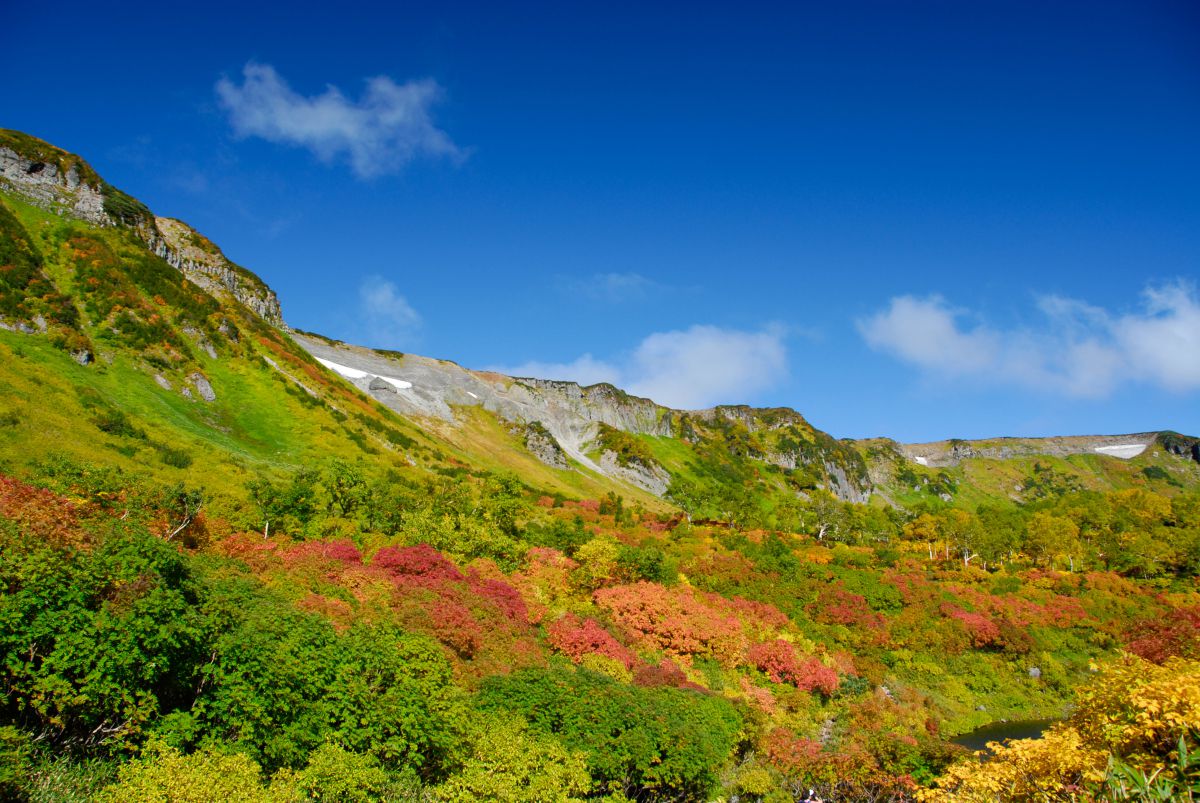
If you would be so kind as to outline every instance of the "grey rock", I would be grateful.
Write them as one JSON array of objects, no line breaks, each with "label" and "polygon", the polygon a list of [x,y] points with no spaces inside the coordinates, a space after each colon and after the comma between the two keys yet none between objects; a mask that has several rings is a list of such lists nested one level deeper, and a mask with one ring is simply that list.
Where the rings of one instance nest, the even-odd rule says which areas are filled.
[{"label": "grey rock", "polygon": [[622,479],[657,496],[664,496],[670,484],[671,476],[665,469],[657,465],[648,466],[635,462],[630,462],[624,465],[620,464],[615,453],[611,451],[604,451],[600,458],[599,466],[605,475]]},{"label": "grey rock", "polygon": [[1037,667],[1030,667],[1028,670],[1028,674],[1030,678],[1036,679],[1040,679],[1042,675],[1042,671]]},{"label": "grey rock", "polygon": [[550,433],[540,426],[530,426],[525,428],[525,445],[528,450],[543,463],[553,468],[560,469],[569,469],[569,464],[566,455],[562,448]]},{"label": "grey rock", "polygon": [[93,362],[94,360],[92,353],[86,349],[81,349],[70,353],[72,357],[80,366],[85,366]]},{"label": "grey rock", "polygon": [[165,377],[160,374],[156,374],[154,377],[155,382],[162,388],[168,391],[172,389],[172,384]]},{"label": "grey rock", "polygon": [[208,379],[198,372],[194,372],[187,377],[202,399],[207,402],[215,401],[217,397]]},{"label": "grey rock", "polygon": [[398,388],[394,385],[376,376],[371,378],[367,388],[374,393],[382,392],[389,393],[394,393],[398,392]]},{"label": "grey rock", "polygon": [[182,272],[194,283],[213,294],[220,295],[226,294],[274,326],[283,327],[283,321],[278,298],[267,286],[236,266],[221,253],[202,250],[190,244],[189,240],[197,236],[195,231],[182,222],[170,218],[156,217],[154,231],[140,232],[151,250],[169,264]]}]

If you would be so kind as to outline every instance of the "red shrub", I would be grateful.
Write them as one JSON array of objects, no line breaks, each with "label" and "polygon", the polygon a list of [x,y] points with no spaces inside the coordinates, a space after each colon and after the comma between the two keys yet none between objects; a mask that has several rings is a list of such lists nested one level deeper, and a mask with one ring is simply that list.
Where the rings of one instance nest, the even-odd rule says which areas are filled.
[{"label": "red shrub", "polygon": [[323,559],[351,565],[361,564],[362,555],[354,544],[347,539],[338,539],[331,541],[314,541],[297,544],[286,551],[284,558],[289,562],[310,558]]},{"label": "red shrub", "polygon": [[785,773],[808,776],[827,762],[821,744],[813,740],[802,738],[783,728],[775,728],[762,739],[761,747],[769,762]]},{"label": "red shrub", "polygon": [[519,592],[509,584],[501,580],[481,577],[477,570],[471,568],[468,578],[471,590],[478,596],[491,602],[508,618],[517,622],[524,624],[529,621],[527,608]]},{"label": "red shrub", "polygon": [[976,648],[985,648],[1002,646],[1001,632],[999,626],[989,618],[983,614],[959,610],[955,610],[949,615],[963,624],[970,638],[972,646]]},{"label": "red shrub", "polygon": [[483,636],[479,624],[468,609],[461,604],[452,600],[440,599],[428,605],[426,609],[435,634],[439,641],[452,649],[462,658],[472,658],[481,646]]},{"label": "red shrub", "polygon": [[1194,657],[1200,654],[1200,606],[1172,610],[1162,616],[1137,622],[1130,628],[1128,646],[1130,651],[1147,660],[1161,664],[1172,656]]},{"label": "red shrub", "polygon": [[620,662],[627,668],[632,668],[637,660],[632,652],[622,645],[594,619],[580,620],[574,613],[567,613],[548,628],[549,640],[554,647],[577,663],[587,654],[599,654]]},{"label": "red shrub", "polygon": [[826,666],[818,659],[814,657],[809,657],[799,667],[795,681],[795,686],[804,691],[816,691],[826,696],[830,696],[837,690],[839,683],[837,671]]},{"label": "red shrub", "polygon": [[673,661],[664,658],[658,665],[641,664],[634,669],[634,683],[639,686],[648,687],[680,687],[688,685],[687,677],[680,667]]},{"label": "red shrub", "polygon": [[394,577],[402,577],[419,578],[425,580],[439,580],[460,581],[464,579],[457,567],[432,547],[426,544],[408,547],[384,547],[377,551],[372,561],[372,565],[385,570]]},{"label": "red shrub", "polygon": [[793,645],[783,640],[774,640],[767,642],[756,644],[749,649],[747,657],[751,664],[768,675],[775,683],[792,683],[798,675],[799,666]]},{"label": "red shrub", "polygon": [[28,485],[6,476],[0,476],[0,516],[19,523],[27,533],[44,539],[62,544],[80,544],[86,540],[85,534],[79,529],[76,506],[68,500],[47,490]]},{"label": "red shrub", "polygon": [[769,714],[774,713],[777,707],[774,695],[767,689],[755,686],[745,677],[740,677],[740,683],[741,689],[748,699],[753,704],[761,710]]},{"label": "red shrub", "polygon": [[793,645],[783,640],[775,640],[754,645],[748,652],[747,657],[751,664],[768,675],[776,683],[788,683],[805,692],[817,691],[827,696],[832,695],[837,689],[839,682],[837,671],[824,665],[818,658],[811,657],[800,660],[797,656]]},{"label": "red shrub", "polygon": [[872,611],[865,597],[836,587],[823,589],[816,603],[808,608],[815,620],[828,624],[875,628],[882,628],[885,622],[882,616]]}]

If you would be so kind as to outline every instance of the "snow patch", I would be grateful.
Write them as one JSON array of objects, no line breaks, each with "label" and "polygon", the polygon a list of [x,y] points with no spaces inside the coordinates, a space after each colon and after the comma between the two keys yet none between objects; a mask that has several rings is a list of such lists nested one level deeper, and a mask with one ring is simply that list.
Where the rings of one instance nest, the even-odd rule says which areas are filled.
[{"label": "snow patch", "polygon": [[412,389],[412,383],[401,379],[374,374],[317,357],[314,358],[324,366],[349,379],[362,379],[372,377],[376,377],[391,384],[399,389]]},{"label": "snow patch", "polygon": [[476,394],[470,391],[467,391],[467,394],[472,397],[472,398],[477,399],[479,398]]},{"label": "snow patch", "polygon": [[366,372],[346,366],[331,361],[316,357],[317,361],[326,367],[345,377],[353,379],[361,379],[371,375]]},{"label": "snow patch", "polygon": [[1123,459],[1130,459],[1139,455],[1147,448],[1147,444],[1123,444],[1121,445],[1102,446],[1093,448],[1095,452]]},{"label": "snow patch", "polygon": [[399,389],[407,389],[412,388],[412,383],[407,381],[391,377],[379,375],[378,378],[393,385]]},{"label": "snow patch", "polygon": [[916,456],[912,459],[918,464],[924,466],[928,466],[928,461],[926,457],[920,456]]}]

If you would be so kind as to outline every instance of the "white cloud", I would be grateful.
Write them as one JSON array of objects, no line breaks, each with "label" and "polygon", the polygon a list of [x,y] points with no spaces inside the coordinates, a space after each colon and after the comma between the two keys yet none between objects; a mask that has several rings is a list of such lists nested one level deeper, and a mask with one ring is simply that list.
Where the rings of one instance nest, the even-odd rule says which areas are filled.
[{"label": "white cloud", "polygon": [[784,342],[785,332],[781,327],[770,327],[757,333],[700,325],[683,330],[651,334],[619,362],[600,361],[587,354],[569,363],[530,362],[512,367],[496,367],[491,370],[510,375],[573,380],[585,385],[603,381],[619,386],[631,393],[647,397],[667,406],[684,409],[696,409],[723,403],[745,403],[787,376],[787,354]]},{"label": "white cloud", "polygon": [[1074,299],[1052,296],[1040,298],[1037,305],[1044,319],[1038,327],[999,329],[980,323],[969,323],[967,312],[950,307],[940,296],[893,298],[886,309],[858,322],[858,329],[870,347],[891,354],[933,376],[1014,385],[1076,397],[1103,398],[1126,383],[1141,382],[1179,393],[1200,389],[1200,306],[1193,285],[1179,282],[1144,291],[1140,310],[1118,314]]},{"label": "white cloud", "polygon": [[394,346],[411,339],[422,323],[421,316],[398,291],[394,283],[377,276],[367,276],[359,287],[359,310],[361,327],[374,344]]},{"label": "white cloud", "polygon": [[245,65],[241,85],[222,77],[214,88],[238,137],[258,137],[276,143],[306,147],[325,162],[345,157],[358,177],[367,178],[395,172],[419,156],[462,158],[463,154],[446,133],[434,125],[429,108],[442,97],[441,87],[430,78],[397,84],[385,75],[368,79],[362,97],[353,102],[333,86],[327,86],[323,93],[308,97],[296,93],[272,67],[251,62]]},{"label": "white cloud", "polygon": [[687,409],[705,407],[720,403],[743,403],[781,380],[787,374],[787,360],[782,328],[773,328],[760,332],[747,332],[696,325],[686,330],[652,334],[643,341],[634,352],[632,362],[632,381],[627,389],[633,393],[651,398],[669,406]]}]

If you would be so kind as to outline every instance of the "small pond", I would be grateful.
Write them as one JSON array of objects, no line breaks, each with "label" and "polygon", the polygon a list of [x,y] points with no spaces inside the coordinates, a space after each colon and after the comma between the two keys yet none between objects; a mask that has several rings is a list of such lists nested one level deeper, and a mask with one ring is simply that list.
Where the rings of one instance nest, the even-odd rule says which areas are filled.
[{"label": "small pond", "polygon": [[1062,720],[1056,719],[1041,719],[1035,720],[994,722],[953,738],[953,742],[974,751],[986,749],[986,744],[993,741],[1004,742],[1016,739],[1038,738],[1048,727]]}]

